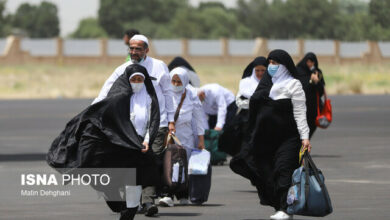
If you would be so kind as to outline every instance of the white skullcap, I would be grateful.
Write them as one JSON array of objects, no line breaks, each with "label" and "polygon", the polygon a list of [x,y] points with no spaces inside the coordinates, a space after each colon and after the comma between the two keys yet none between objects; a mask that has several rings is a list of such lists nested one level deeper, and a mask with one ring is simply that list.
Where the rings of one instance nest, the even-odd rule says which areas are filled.
[{"label": "white skullcap", "polygon": [[147,37],[143,35],[139,35],[141,34],[137,35],[134,35],[130,40],[130,41],[133,40],[138,40],[142,41],[148,45],[149,44],[148,41]]}]

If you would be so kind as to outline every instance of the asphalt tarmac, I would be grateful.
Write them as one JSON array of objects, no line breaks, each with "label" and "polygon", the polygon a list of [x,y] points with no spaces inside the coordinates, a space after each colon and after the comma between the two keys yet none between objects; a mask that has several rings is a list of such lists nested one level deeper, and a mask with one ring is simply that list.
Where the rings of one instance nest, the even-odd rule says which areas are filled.
[{"label": "asphalt tarmac", "polygon": [[[312,139],[313,150],[312,157],[325,176],[325,182],[331,197],[334,210],[332,214],[321,219],[390,219],[390,95],[370,96],[331,96],[333,108],[333,122],[327,130],[318,129]],[[21,173],[33,173],[54,172],[44,161],[45,155],[52,141],[63,129],[67,121],[90,104],[91,100],[82,99],[78,100],[60,99],[56,100],[0,100],[0,219],[33,219],[39,220],[54,219],[59,220],[80,219],[118,219],[118,215],[111,212],[93,190],[87,187],[82,189],[71,189],[72,195],[67,197],[39,196],[22,196],[20,190],[23,186],[21,180]],[[159,207],[158,219],[243,219],[268,219],[273,212],[273,208],[260,206],[256,191],[248,181],[233,173],[228,166],[213,166],[212,185],[209,201],[202,206],[177,206],[170,208]],[[317,219],[312,217],[294,216],[294,219]],[[135,219],[151,219],[142,215],[137,215]]]}]

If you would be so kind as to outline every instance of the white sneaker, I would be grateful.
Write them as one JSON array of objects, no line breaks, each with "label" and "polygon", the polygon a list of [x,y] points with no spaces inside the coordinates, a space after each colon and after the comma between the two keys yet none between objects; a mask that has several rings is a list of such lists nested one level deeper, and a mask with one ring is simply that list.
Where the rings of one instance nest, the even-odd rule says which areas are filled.
[{"label": "white sneaker", "polygon": [[159,205],[165,207],[173,207],[174,205],[173,201],[171,197],[165,197],[159,200]]},{"label": "white sneaker", "polygon": [[183,198],[181,199],[180,200],[180,205],[188,205],[189,203],[188,199]]},{"label": "white sneaker", "polygon": [[275,214],[270,216],[270,219],[280,220],[284,220],[293,219],[293,215],[290,215],[286,213],[283,211],[277,211]]}]

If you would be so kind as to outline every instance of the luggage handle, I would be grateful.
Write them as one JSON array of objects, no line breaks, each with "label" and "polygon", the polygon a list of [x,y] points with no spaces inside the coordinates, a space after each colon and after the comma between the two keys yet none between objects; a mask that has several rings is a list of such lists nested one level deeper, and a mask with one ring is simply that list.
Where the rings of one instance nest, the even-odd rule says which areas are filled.
[{"label": "luggage handle", "polygon": [[173,140],[174,142],[175,143],[181,146],[181,143],[178,138],[177,138],[175,134],[169,133],[167,137],[166,144],[165,148],[167,148],[170,142]]}]

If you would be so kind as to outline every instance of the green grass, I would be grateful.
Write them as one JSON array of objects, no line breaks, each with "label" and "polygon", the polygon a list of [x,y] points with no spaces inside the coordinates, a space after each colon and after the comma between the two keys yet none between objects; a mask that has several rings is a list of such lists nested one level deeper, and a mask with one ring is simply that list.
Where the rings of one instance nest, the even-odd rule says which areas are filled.
[{"label": "green grass", "polygon": [[[4,99],[25,98],[56,98],[60,97],[71,98],[87,98],[96,97],[100,89],[104,82],[111,74],[117,65],[63,65],[63,66],[44,64],[25,64],[23,65],[6,65],[0,66],[0,98]],[[348,65],[330,65],[322,64],[321,67],[323,71],[327,89],[329,94],[386,94],[390,93],[390,64],[376,65],[367,66],[358,64]],[[236,93],[242,72],[246,65],[219,65],[193,64],[200,77],[202,84],[213,83],[218,83],[226,87]]]}]

